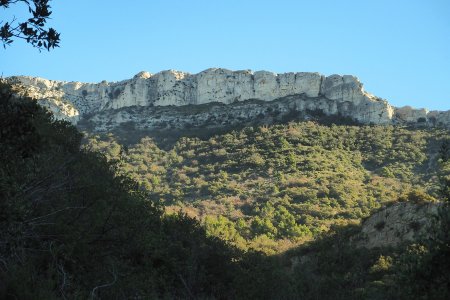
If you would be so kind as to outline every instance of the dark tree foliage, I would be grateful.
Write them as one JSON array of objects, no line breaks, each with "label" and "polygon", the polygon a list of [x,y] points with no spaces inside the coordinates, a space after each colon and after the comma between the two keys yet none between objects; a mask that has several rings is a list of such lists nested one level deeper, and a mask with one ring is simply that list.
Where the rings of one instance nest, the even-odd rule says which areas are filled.
[{"label": "dark tree foliage", "polygon": [[442,160],[442,164],[439,176],[440,178],[440,186],[441,184],[440,192],[442,196],[443,199],[449,203],[450,203],[450,147],[450,140],[446,140],[444,141],[443,141],[439,150],[440,159]]},{"label": "dark tree foliage", "polygon": [[51,0],[0,0],[0,7],[8,8],[13,4],[22,3],[26,5],[31,16],[26,21],[18,21],[15,17],[11,20],[0,20],[0,38],[5,48],[13,42],[15,38],[24,40],[40,50],[45,49],[49,50],[56,47],[59,47],[60,35],[55,29],[46,27],[47,20],[50,19],[51,13],[51,6],[47,3]]},{"label": "dark tree foliage", "polygon": [[440,150],[439,148],[439,153],[441,157],[441,159],[445,162],[447,162],[449,160],[450,154],[450,140],[445,140],[441,145]]},{"label": "dark tree foliage", "polygon": [[118,175],[116,166],[97,153],[79,149],[81,137],[76,128],[65,122],[53,120],[51,114],[29,99],[17,99],[1,92],[4,88],[0,87],[0,299],[130,299],[231,298],[238,252],[219,239],[207,237],[204,229],[194,220],[182,215],[165,216],[156,201],[137,189],[137,184],[127,177]]}]

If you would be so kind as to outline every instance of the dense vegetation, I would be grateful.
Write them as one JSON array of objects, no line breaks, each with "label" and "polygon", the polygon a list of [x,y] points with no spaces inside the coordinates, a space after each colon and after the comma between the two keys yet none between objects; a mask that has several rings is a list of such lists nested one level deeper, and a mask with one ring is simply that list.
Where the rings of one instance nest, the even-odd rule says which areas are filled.
[{"label": "dense vegetation", "polygon": [[440,146],[448,137],[448,131],[435,129],[413,129],[390,126],[326,126],[311,122],[269,126],[250,127],[202,140],[194,137],[182,137],[171,150],[163,150],[150,138],[144,138],[137,144],[126,146],[119,144],[120,136],[111,135],[90,137],[87,142],[87,148],[105,153],[110,160],[119,161],[120,170],[140,183],[141,189],[149,191],[155,199],[160,199],[168,211],[181,210],[199,219],[204,223],[209,234],[231,242],[242,249],[251,248],[273,253],[314,238],[326,231],[334,224],[354,224],[380,207],[412,192],[419,195],[427,192],[436,197],[438,192],[437,170]]},{"label": "dense vegetation", "polygon": [[14,99],[7,95],[2,95],[0,105],[0,291],[0,299],[106,298],[180,298],[219,295],[229,295],[237,251],[216,238],[207,237],[204,231],[197,222],[182,215],[164,216],[157,201],[152,201],[147,194],[136,189],[136,184],[128,178],[117,174],[115,165],[106,161],[102,155],[80,149],[81,136],[74,127],[65,122],[53,121],[49,113],[38,107],[34,102]]},{"label": "dense vegetation", "polygon": [[[230,299],[449,299],[450,216],[447,205],[443,205],[433,238],[394,249],[384,248],[371,249],[355,248],[349,238],[359,231],[357,221],[382,205],[401,197],[410,200],[450,199],[450,153],[446,131],[416,130],[393,127],[322,126],[314,123],[295,123],[270,127],[249,128],[205,140],[182,138],[172,150],[162,150],[149,138],[135,145],[119,145],[113,136],[91,139],[80,148],[81,134],[66,122],[54,121],[50,115],[31,101],[14,99],[3,91],[0,103],[0,291],[0,298],[11,299],[133,298]],[[202,223],[183,214],[171,213],[179,208],[200,219]],[[277,254],[268,256],[251,248]],[[286,248],[292,248],[283,254],[278,251]],[[106,156],[91,150],[102,150]]]}]

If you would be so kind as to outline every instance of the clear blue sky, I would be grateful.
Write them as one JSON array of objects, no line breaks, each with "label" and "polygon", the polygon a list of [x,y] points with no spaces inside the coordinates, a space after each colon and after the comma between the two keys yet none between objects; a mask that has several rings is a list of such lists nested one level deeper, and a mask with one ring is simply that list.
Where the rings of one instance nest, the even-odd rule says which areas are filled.
[{"label": "clear blue sky", "polygon": [[[450,110],[450,0],[404,0],[342,1],[232,0],[134,0],[130,1],[98,0],[52,0],[53,17],[49,24],[61,32],[61,48],[41,53],[19,40],[5,50],[0,49],[0,70],[4,76],[19,75],[41,76],[50,79],[91,82],[98,82],[102,80],[115,81],[129,78],[143,69],[155,73],[168,68],[195,73],[211,67],[220,67],[236,70],[240,69],[267,70],[276,72],[309,71],[325,74],[353,74],[364,83],[366,90],[389,101],[396,106],[408,105],[443,110]],[[0,19],[23,16],[23,6],[0,11]]]}]

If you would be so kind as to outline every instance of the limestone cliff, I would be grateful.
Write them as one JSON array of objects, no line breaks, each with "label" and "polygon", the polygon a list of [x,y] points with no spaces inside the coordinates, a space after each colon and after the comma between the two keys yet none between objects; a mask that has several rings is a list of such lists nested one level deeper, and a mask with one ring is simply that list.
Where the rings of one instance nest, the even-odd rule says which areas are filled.
[{"label": "limestone cliff", "polygon": [[[27,95],[33,97],[53,111],[58,118],[63,118],[76,123],[84,116],[90,116],[107,111],[115,115],[114,119],[109,118],[108,122],[118,121],[116,110],[129,107],[146,107],[150,117],[152,113],[152,107],[193,105],[213,103],[231,104],[248,100],[261,100],[267,102],[279,102],[278,106],[283,106],[281,99],[290,99],[282,110],[288,109],[301,113],[306,109],[310,111],[320,111],[326,115],[336,115],[348,117],[365,124],[384,124],[407,123],[439,124],[447,126],[450,124],[450,112],[429,112],[425,110],[416,110],[409,107],[401,108],[392,107],[387,101],[365,92],[362,85],[356,77],[348,75],[332,75],[327,77],[316,73],[291,73],[277,74],[265,71],[232,71],[224,69],[209,69],[197,74],[192,74],[171,70],[153,74],[141,72],[131,79],[112,83],[104,81],[96,84],[89,83],[56,81],[33,77],[19,76],[7,78],[8,81],[21,86]],[[141,115],[141,120],[152,123],[145,116]],[[261,110],[255,105],[255,110]]]}]

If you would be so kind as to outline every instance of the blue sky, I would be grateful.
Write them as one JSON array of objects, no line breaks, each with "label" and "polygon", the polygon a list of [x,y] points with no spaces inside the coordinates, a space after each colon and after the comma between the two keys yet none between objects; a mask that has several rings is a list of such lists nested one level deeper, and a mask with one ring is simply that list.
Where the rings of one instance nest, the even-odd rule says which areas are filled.
[{"label": "blue sky", "polygon": [[[236,70],[242,69],[267,70],[276,72],[301,71],[319,72],[326,75],[337,74],[353,74],[364,83],[365,89],[397,106],[409,105],[444,110],[450,110],[450,0],[410,0],[342,1],[234,0],[140,0],[125,1],[87,0],[68,1],[53,0],[52,5],[53,15],[49,24],[61,33],[61,48],[52,51],[40,53],[22,41],[17,41],[5,50],[0,48],[0,71],[4,76],[28,75],[60,80],[91,82],[124,80],[143,70],[155,73],[162,70],[173,69],[195,73],[211,67],[220,67]],[[0,20],[24,16],[24,6],[17,5],[7,10],[0,11]]]}]

